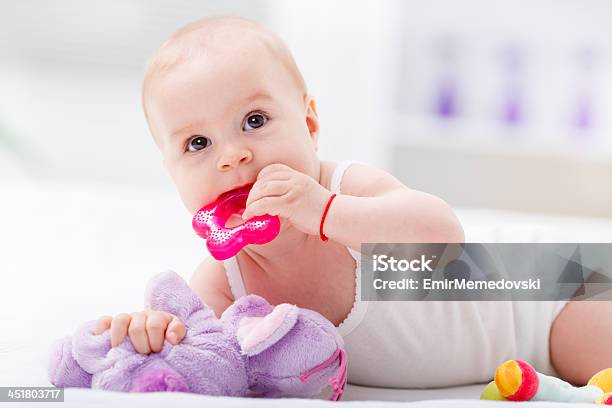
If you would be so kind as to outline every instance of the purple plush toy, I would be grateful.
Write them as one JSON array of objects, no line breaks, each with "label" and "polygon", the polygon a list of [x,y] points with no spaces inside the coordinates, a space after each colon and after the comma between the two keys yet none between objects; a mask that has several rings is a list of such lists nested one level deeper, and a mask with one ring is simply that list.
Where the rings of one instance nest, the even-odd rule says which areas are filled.
[{"label": "purple plush toy", "polygon": [[211,309],[203,303],[179,275],[169,270],[159,274],[150,280],[145,297],[145,308],[162,310],[176,315],[186,326],[186,336],[175,346],[165,340],[161,352],[144,355],[137,352],[127,336],[118,347],[111,348],[110,330],[94,335],[95,319],[83,324],[73,337],[66,337],[57,341],[50,356],[48,372],[51,383],[59,387],[80,387],[131,392],[178,391],[211,395],[267,397],[317,397],[328,384],[334,388],[330,400],[338,400],[344,391],[347,377],[347,361],[342,338],[333,324],[316,312],[288,304],[273,306],[257,295],[250,295],[240,298],[217,319]]}]

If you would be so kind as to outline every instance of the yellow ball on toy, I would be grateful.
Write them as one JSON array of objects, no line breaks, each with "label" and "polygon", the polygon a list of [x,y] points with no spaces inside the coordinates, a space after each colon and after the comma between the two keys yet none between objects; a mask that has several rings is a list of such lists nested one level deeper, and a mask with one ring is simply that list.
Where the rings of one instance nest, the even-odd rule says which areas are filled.
[{"label": "yellow ball on toy", "polygon": [[612,392],[612,368],[607,368],[598,372],[592,376],[587,385],[594,385],[600,388],[605,393]]},{"label": "yellow ball on toy", "polygon": [[506,399],[499,391],[495,383],[495,381],[491,381],[485,388],[481,394],[480,399],[483,400],[506,400]]}]

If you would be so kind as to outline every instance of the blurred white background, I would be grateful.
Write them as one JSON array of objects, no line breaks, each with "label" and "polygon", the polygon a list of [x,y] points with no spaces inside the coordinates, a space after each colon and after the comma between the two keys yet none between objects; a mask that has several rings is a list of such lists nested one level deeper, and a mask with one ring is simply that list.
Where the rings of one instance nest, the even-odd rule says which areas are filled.
[{"label": "blurred white background", "polygon": [[[104,315],[142,309],[142,292],[147,279],[164,268],[174,269],[187,279],[205,254],[203,241],[191,231],[190,218],[161,165],[159,153],[150,137],[140,106],[140,82],[146,59],[176,28],[208,14],[236,14],[262,21],[280,34],[290,46],[317,103],[322,127],[319,150],[322,159],[367,161],[391,172],[409,186],[436,194],[462,210],[462,220],[469,224],[533,222],[561,214],[598,218],[582,218],[567,229],[566,240],[595,239],[612,230],[602,217],[612,217],[612,120],[609,113],[612,108],[612,2],[605,0],[520,0],[491,2],[486,0],[285,1],[133,0],[98,1],[88,0],[0,0],[0,255],[3,283],[0,287],[0,364],[8,357],[13,363],[0,365],[0,385],[46,384],[44,372],[45,345],[60,336],[71,333],[77,323]],[[490,209],[532,211],[533,217],[512,218]],[[563,226],[558,218],[549,218],[550,225]]]},{"label": "blurred white background", "polygon": [[612,216],[612,193],[605,188],[612,169],[612,121],[607,113],[612,109],[612,79],[611,72],[612,4],[608,0],[434,1],[394,0],[371,2],[337,1],[193,1],[132,0],[122,1],[31,0],[13,1],[0,1],[0,171],[4,174],[81,181],[174,191],[160,164],[159,155],[150,139],[140,107],[139,88],[145,60],[169,34],[189,21],[208,14],[236,14],[262,21],[280,34],[289,44],[317,101],[322,124],[320,152],[322,159],[337,160],[348,158],[369,162],[392,172],[409,186],[442,196],[453,204],[549,212]]}]

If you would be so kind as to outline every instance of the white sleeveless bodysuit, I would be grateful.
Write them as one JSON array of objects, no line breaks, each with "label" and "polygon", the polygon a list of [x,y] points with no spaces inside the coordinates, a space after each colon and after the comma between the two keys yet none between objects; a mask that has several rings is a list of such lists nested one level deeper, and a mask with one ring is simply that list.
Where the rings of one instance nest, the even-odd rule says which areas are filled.
[{"label": "white sleeveless bodysuit", "polygon": [[[345,247],[356,262],[355,274],[356,284],[355,301],[349,314],[337,328],[344,339],[348,358],[348,382],[359,385],[401,388],[415,388],[438,387],[487,382],[491,380],[498,365],[508,359],[518,358],[529,362],[542,374],[557,375],[550,362],[548,341],[550,325],[566,302],[454,301],[361,301],[361,253]],[[223,261],[231,290],[235,299],[247,295],[236,259],[232,257]],[[345,160],[337,165],[331,178],[330,191],[340,195],[342,178],[346,169],[353,163],[366,164],[361,162]]]}]

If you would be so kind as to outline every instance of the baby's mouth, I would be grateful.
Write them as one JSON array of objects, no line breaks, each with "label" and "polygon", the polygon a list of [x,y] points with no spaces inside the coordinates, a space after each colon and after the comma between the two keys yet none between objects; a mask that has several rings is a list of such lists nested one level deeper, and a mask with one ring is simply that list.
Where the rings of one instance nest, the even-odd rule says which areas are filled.
[{"label": "baby's mouth", "polygon": [[244,189],[248,191],[253,187],[254,183],[253,181],[234,187],[227,192],[234,191],[235,191]]},{"label": "baby's mouth", "polygon": [[239,190],[246,190],[248,193],[254,185],[254,181],[252,181],[238,186],[236,186],[218,195],[215,201],[218,201],[224,197],[233,193]]},{"label": "baby's mouth", "polygon": [[[227,219],[225,225],[226,228],[232,228],[238,226],[242,224],[246,221],[241,217],[245,210],[244,206],[239,208],[236,208],[235,212],[230,215]],[[222,199],[226,196],[231,195],[235,192],[239,190],[243,190],[243,194],[250,191],[255,181],[252,181],[247,183],[237,186],[228,190],[221,194],[216,198],[215,203]],[[246,202],[247,197],[243,196],[243,200]]]}]

